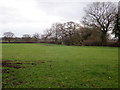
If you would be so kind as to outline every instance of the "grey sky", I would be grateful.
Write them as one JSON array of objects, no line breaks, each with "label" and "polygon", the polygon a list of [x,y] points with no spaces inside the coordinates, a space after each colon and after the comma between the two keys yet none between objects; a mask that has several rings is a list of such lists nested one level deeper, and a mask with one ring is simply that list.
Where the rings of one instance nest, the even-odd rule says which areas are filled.
[{"label": "grey sky", "polygon": [[[0,36],[2,36],[3,32],[11,31],[11,32],[15,33],[16,36],[21,36],[24,34],[34,34],[35,32],[42,33],[47,28],[51,28],[49,27],[53,24],[51,23],[59,22],[74,21],[80,23],[80,21],[82,18],[84,14],[83,8],[87,6],[86,5],[90,3],[90,1],[88,0],[0,0]],[[111,0],[116,2],[119,0]],[[90,0],[93,1],[100,1],[98,0]]]}]

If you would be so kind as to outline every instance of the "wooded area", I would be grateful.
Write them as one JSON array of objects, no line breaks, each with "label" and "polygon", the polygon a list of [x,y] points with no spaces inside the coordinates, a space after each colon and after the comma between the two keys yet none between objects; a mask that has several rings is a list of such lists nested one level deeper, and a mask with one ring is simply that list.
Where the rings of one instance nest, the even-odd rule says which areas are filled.
[{"label": "wooded area", "polygon": [[[83,45],[106,46],[106,45],[119,46],[120,42],[120,16],[119,3],[117,7],[114,3],[110,2],[94,2],[86,7],[84,11],[85,11],[85,15],[81,21],[81,23],[77,23],[72,21],[69,21],[65,23],[54,23],[51,27],[51,28],[45,30],[44,34],[40,35],[39,33],[32,34],[34,35],[25,34],[21,37],[15,37],[14,33],[10,32],[5,32],[2,39],[4,43],[5,42],[7,41],[10,42],[38,42],[51,43],[69,45],[79,45],[77,46]],[[114,35],[116,37],[112,37]],[[111,40],[111,36],[112,38]]]}]

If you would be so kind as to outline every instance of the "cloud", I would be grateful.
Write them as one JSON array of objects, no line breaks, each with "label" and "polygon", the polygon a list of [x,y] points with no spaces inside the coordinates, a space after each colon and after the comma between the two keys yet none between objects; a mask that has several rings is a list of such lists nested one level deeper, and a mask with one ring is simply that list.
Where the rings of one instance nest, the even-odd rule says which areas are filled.
[{"label": "cloud", "polygon": [[[50,27],[50,24],[60,20],[61,18],[62,20],[62,17],[51,15],[49,15],[44,11],[39,8],[39,10],[36,6],[36,2],[33,0],[28,0],[30,1],[26,0],[2,0],[2,2],[0,4],[0,30],[1,28],[2,32],[9,31],[9,30],[15,32],[15,33],[23,31],[22,32],[22,33],[27,32],[31,32],[30,30],[42,32],[44,28]],[[40,29],[42,30],[39,30]]]},{"label": "cloud", "polygon": [[24,34],[25,33],[33,34],[34,32],[38,32],[43,33],[43,32],[45,29],[50,27],[52,23],[59,22],[73,21],[78,22],[82,19],[83,14],[84,16],[83,8],[89,3],[83,2],[82,2],[79,0],[0,0],[0,30],[2,30],[0,36],[1,36],[3,32],[11,31],[12,32],[16,34],[16,36],[20,36]]}]

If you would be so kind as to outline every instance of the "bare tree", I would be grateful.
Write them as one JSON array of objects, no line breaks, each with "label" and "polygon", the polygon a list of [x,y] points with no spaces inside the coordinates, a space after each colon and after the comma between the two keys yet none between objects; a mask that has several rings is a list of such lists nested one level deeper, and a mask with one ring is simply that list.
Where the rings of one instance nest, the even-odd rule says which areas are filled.
[{"label": "bare tree", "polygon": [[5,40],[8,40],[9,43],[12,39],[14,35],[14,33],[10,32],[5,32],[3,35]]},{"label": "bare tree", "polygon": [[22,39],[28,42],[31,40],[31,35],[27,34],[24,34],[22,37]]},{"label": "bare tree", "polygon": [[50,29],[46,29],[44,32],[44,33],[41,38],[43,40],[46,42],[49,38],[51,38],[53,32],[51,28]]},{"label": "bare tree", "polygon": [[60,42],[62,38],[62,24],[60,23],[54,23],[51,28],[52,32],[52,36],[55,40],[56,45],[57,44],[60,43]]},{"label": "bare tree", "polygon": [[70,21],[71,22],[62,23],[64,24],[58,23],[54,23],[50,29],[46,30],[45,35],[44,33],[44,38],[47,39],[51,40],[49,39],[51,39],[56,43],[58,43],[56,44],[60,43],[68,45],[77,45],[75,44],[80,45],[81,41],[80,32],[80,25],[74,22]]},{"label": "bare tree", "polygon": [[77,43],[77,45],[81,43],[81,42],[80,38],[81,40],[80,33],[80,28],[81,26],[77,23],[70,21],[71,22],[67,22],[63,24],[62,35],[63,39],[62,37],[64,44],[71,45],[76,45]]},{"label": "bare tree", "polygon": [[107,40],[106,35],[109,30],[111,30],[112,26],[113,26],[113,22],[115,17],[116,11],[116,5],[114,3],[110,2],[95,2],[91,4],[85,9],[85,12],[86,14],[83,21],[84,25],[90,26],[94,26],[100,28],[101,34],[102,43],[105,44],[106,44]]},{"label": "bare tree", "polygon": [[56,44],[60,43],[60,41],[62,37],[61,35],[63,35],[61,33],[62,29],[61,31],[62,27],[62,24],[60,23],[53,23],[50,29],[46,29],[44,33],[44,35],[42,35],[42,39],[46,40],[45,41],[49,40],[50,42],[50,40],[55,42]]},{"label": "bare tree", "polygon": [[42,37],[43,38],[46,40],[50,41],[51,40],[58,44],[59,43],[61,43],[67,45],[81,45],[82,43],[81,38],[82,40],[81,35],[81,31],[80,33],[81,29],[80,31],[81,27],[80,24],[70,21],[71,22],[62,23],[64,24],[58,23],[54,23],[50,29],[47,29],[45,33]]},{"label": "bare tree", "polygon": [[40,37],[39,33],[34,33],[36,34],[32,34],[34,35],[32,36],[35,41],[37,42],[40,38]]}]

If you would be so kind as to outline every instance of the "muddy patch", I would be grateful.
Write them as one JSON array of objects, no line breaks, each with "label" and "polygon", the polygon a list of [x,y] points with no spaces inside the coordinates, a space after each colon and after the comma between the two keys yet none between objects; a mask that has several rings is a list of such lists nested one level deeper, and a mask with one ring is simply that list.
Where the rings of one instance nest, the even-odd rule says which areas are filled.
[{"label": "muddy patch", "polygon": [[[48,62],[50,63],[54,61],[45,61],[47,62],[43,61],[38,61],[40,60],[33,62],[23,62],[23,63],[15,61],[7,60],[2,60],[2,65],[1,63],[2,67],[7,67],[16,69],[25,68],[25,64],[27,65],[31,65],[34,66],[40,64],[42,64]],[[10,71],[10,69],[2,69],[2,72],[5,73],[9,73]],[[27,67],[29,66],[26,66]]]},{"label": "muddy patch", "polygon": [[19,62],[15,62],[14,60],[14,62],[9,60],[3,60],[2,63],[2,67],[9,67],[18,69],[23,67],[20,65],[24,64],[37,65],[38,64],[45,63],[45,61],[41,61],[29,62],[23,63]]},{"label": "muddy patch", "polygon": [[23,68],[19,65],[23,63],[17,63],[19,62],[14,63],[9,61],[10,60],[3,60],[2,63],[2,67],[9,67],[17,69],[21,68]]},{"label": "muddy patch", "polygon": [[20,65],[23,63],[14,62],[13,64],[13,61],[7,60],[3,60],[1,65],[3,66],[1,67],[10,67],[8,68],[6,69],[2,69],[2,73],[10,73],[12,71],[9,69],[9,68],[14,68],[15,69],[24,68]]},{"label": "muddy patch", "polygon": [[10,70],[8,69],[2,69],[2,73],[10,73]]}]

